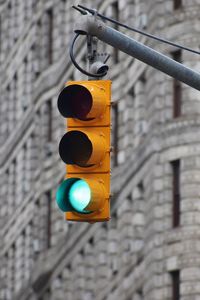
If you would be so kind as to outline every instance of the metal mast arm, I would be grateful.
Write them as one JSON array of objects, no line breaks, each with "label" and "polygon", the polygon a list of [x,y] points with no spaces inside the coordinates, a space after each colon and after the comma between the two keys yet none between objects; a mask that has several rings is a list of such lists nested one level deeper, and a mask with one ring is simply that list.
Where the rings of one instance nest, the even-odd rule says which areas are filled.
[{"label": "metal mast arm", "polygon": [[200,73],[197,72],[183,65],[147,46],[143,45],[143,44],[108,26],[94,16],[86,15],[84,16],[80,16],[78,23],[76,25],[75,32],[82,34],[86,34],[90,35],[95,36],[100,40],[143,62],[153,67],[186,84],[200,91]]}]

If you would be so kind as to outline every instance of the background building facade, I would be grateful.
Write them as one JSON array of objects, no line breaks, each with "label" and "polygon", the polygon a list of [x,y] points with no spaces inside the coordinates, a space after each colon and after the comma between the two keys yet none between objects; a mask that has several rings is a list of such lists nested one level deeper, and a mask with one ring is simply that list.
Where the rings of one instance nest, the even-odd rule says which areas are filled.
[{"label": "background building facade", "polygon": [[[112,99],[114,103],[112,110],[112,142],[114,149],[112,160],[112,217],[111,222],[91,225],[66,222],[55,203],[55,192],[65,173],[65,167],[58,155],[58,144],[65,130],[64,120],[57,111],[57,96],[67,80],[80,80],[85,78],[71,63],[68,52],[74,23],[80,14],[71,8],[78,1],[62,0],[0,0],[0,200],[0,300],[59,300],[103,300],[107,299],[134,300],[196,300],[200,299],[200,169],[200,96],[199,92],[120,52],[104,45],[105,49],[111,53],[109,77],[112,81]],[[199,48],[200,20],[200,0],[137,0],[99,1],[83,1],[86,6],[96,8],[103,14],[154,34],[195,49]],[[127,31],[123,32],[196,70],[200,69],[199,56]],[[75,55],[83,67],[87,61],[84,37]]]}]

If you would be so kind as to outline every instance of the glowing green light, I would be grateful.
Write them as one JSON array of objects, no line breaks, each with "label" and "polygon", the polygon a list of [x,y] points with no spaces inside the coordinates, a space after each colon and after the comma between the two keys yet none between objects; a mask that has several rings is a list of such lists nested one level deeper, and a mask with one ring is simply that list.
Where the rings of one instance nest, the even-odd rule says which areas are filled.
[{"label": "glowing green light", "polygon": [[80,179],[81,180],[76,181],[71,187],[69,191],[69,201],[73,208],[77,211],[82,213],[86,212],[90,212],[84,209],[88,206],[88,205],[91,199],[91,191],[89,186],[85,181]]},{"label": "glowing green light", "polygon": [[74,182],[71,178],[67,180],[64,180],[58,188],[56,194],[56,200],[57,204],[62,211],[64,212],[69,211],[70,206],[69,208],[67,197],[68,199],[68,191],[71,185]]}]

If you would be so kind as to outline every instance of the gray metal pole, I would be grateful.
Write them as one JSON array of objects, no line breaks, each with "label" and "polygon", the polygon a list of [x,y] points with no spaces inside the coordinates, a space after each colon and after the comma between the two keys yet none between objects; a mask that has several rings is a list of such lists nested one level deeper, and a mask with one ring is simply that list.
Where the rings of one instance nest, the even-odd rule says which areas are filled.
[{"label": "gray metal pole", "polygon": [[76,26],[75,31],[81,34],[87,34],[95,36],[102,41],[147,64],[161,71],[178,80],[183,82],[192,87],[200,91],[200,73],[197,72],[177,62],[172,59],[129,37],[108,26],[104,23],[95,17],[86,15],[88,16],[81,16]]}]

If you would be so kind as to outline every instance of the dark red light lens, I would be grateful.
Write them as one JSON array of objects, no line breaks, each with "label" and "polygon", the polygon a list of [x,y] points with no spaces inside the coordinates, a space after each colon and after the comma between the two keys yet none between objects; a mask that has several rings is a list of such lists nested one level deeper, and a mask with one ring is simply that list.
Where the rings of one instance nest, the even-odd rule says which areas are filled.
[{"label": "dark red light lens", "polygon": [[64,88],[60,94],[58,100],[58,108],[60,112],[63,116],[67,118],[68,117],[75,118],[86,121],[90,119],[87,116],[89,113],[92,107],[92,98],[91,94],[88,89],[81,85],[70,85]]},{"label": "dark red light lens", "polygon": [[90,158],[92,154],[92,144],[86,134],[80,131],[73,130],[75,131],[70,131],[65,134],[62,138],[60,142],[59,149],[59,153],[62,160],[67,164],[75,164],[84,167],[88,167],[87,163]]}]

